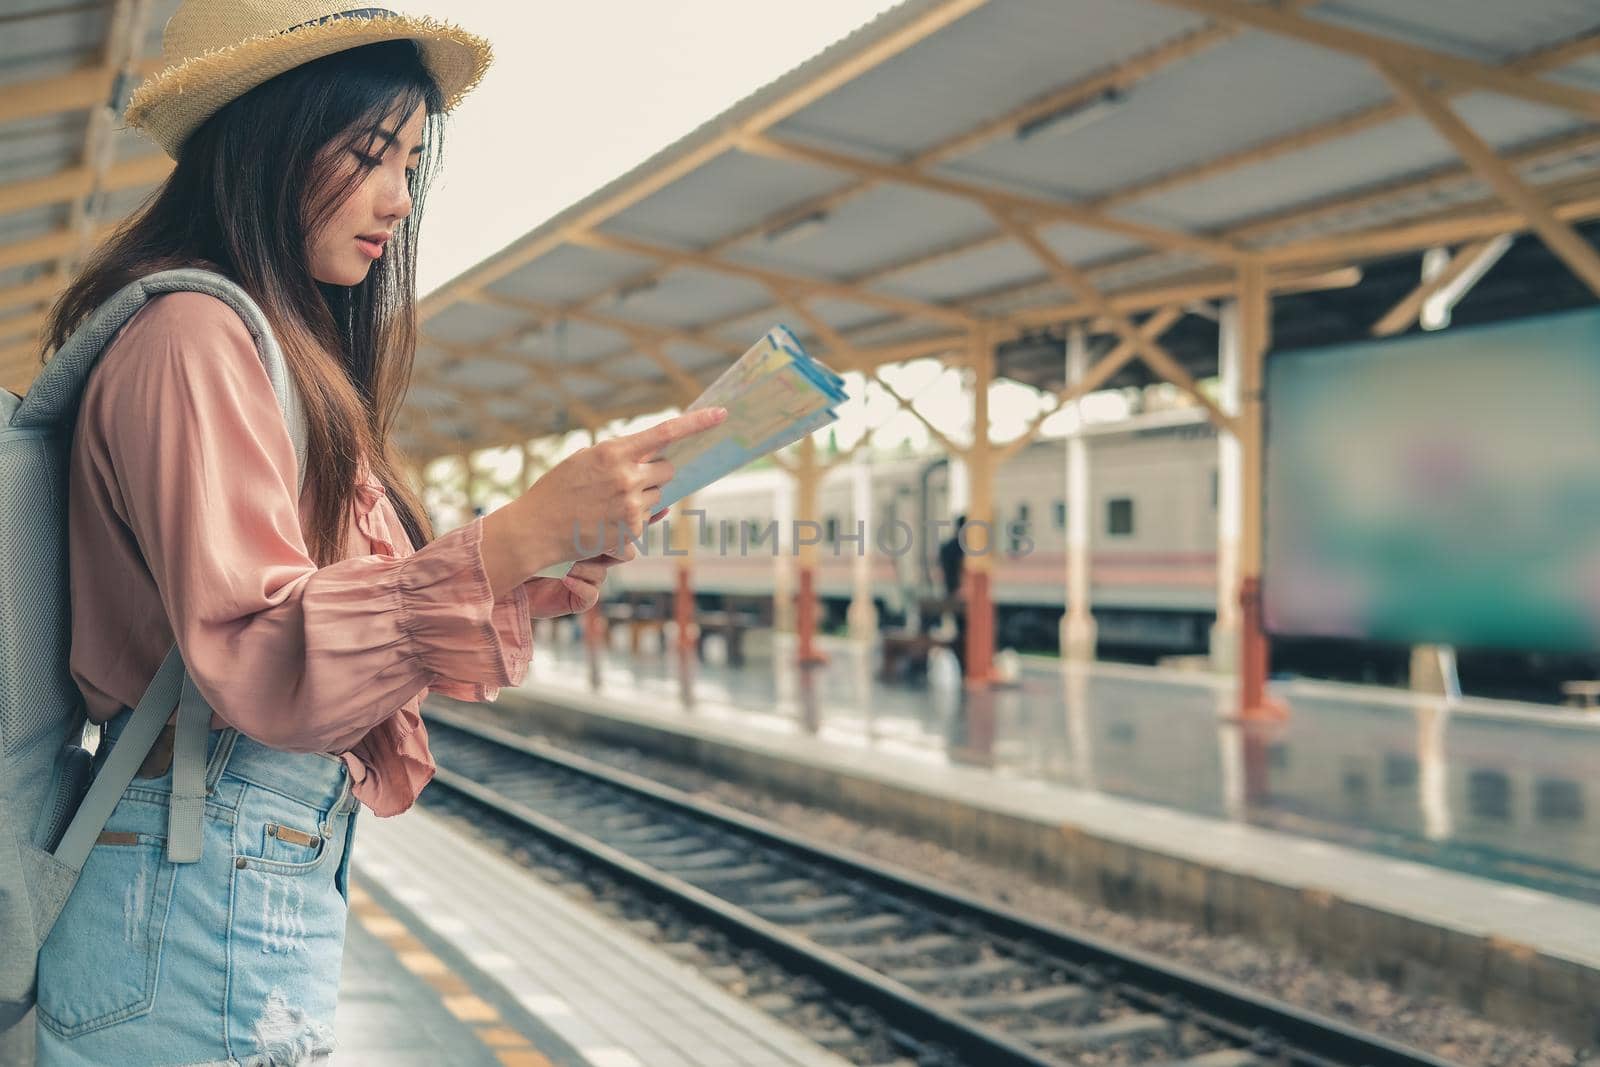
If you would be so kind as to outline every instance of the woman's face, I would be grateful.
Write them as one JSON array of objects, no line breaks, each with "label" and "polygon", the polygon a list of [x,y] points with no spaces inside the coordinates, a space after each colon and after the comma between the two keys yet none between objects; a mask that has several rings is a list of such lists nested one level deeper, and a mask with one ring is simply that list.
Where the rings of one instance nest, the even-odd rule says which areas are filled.
[{"label": "woman's face", "polygon": [[420,105],[401,126],[395,127],[392,117],[346,147],[342,138],[328,151],[341,153],[342,158],[329,159],[339,188],[354,179],[354,188],[325,223],[314,229],[307,239],[310,272],[317,281],[342,286],[354,286],[364,281],[373,263],[385,253],[385,243],[412,208],[410,181],[421,156],[426,110]]}]

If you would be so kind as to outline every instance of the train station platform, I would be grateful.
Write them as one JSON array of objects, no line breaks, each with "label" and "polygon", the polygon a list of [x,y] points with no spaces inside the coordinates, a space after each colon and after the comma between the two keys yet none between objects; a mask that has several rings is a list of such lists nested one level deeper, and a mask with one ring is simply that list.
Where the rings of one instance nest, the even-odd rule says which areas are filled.
[{"label": "train station platform", "polygon": [[337,1022],[339,1049],[334,1062],[350,1065],[498,1065],[502,1067],[842,1067],[843,1062],[710,981],[691,967],[565,895],[441,818],[420,808],[392,820],[364,816],[358,827],[345,973]]},{"label": "train station platform", "polygon": [[783,645],[739,668],[706,665],[675,655],[606,650],[594,661],[581,644],[552,640],[543,634],[527,683],[477,711],[528,729],[629,745],[1025,870],[1097,902],[1295,947],[1329,963],[1394,979],[1402,988],[1454,996],[1494,1018],[1564,1032],[1585,1045],[1600,1031],[1600,847],[1592,830],[1590,769],[1600,752],[1600,724],[1579,712],[1487,701],[1455,702],[1363,687],[1291,682],[1273,691],[1293,710],[1289,722],[1262,734],[1230,722],[1232,686],[1210,675],[1104,664],[1076,671],[1030,663],[1015,686],[983,692],[879,682],[873,652],[845,640],[823,640],[829,664],[798,671]]}]

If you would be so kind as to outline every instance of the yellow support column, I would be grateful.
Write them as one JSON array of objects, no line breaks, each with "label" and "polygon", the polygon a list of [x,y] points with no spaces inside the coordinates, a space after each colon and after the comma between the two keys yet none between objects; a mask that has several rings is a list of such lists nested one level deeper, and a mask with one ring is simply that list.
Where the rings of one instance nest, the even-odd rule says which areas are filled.
[{"label": "yellow support column", "polygon": [[[1240,340],[1240,412],[1237,418],[1241,456],[1241,487],[1242,499],[1239,561],[1240,595],[1239,711],[1245,720],[1281,719],[1287,713],[1267,695],[1266,686],[1269,668],[1269,649],[1264,630],[1261,588],[1263,524],[1262,505],[1263,449],[1263,386],[1265,354],[1270,345],[1270,307],[1264,267],[1257,261],[1240,266],[1239,328]],[[1247,778],[1256,769],[1247,762]],[[1252,796],[1259,791],[1250,783]]]}]

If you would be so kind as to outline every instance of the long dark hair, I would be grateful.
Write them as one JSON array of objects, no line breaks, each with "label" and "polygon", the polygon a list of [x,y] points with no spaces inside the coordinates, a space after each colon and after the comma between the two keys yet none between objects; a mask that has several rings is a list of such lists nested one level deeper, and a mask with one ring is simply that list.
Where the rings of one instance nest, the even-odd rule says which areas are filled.
[{"label": "long dark hair", "polygon": [[[177,266],[204,266],[232,278],[259,303],[281,345],[301,395],[308,424],[308,470],[316,473],[308,551],[320,566],[341,558],[361,456],[384,485],[414,547],[432,540],[432,526],[389,434],[409,384],[416,348],[415,255],[423,196],[439,158],[443,100],[412,41],[395,40],[342,51],[289,70],[225,105],[190,136],[166,182],[101,245],[50,310],[44,352],[55,352],[95,308],[122,286],[148,273]],[[308,267],[307,240],[366,175],[360,165],[341,182],[349,151],[322,151],[333,146],[366,152],[373,126],[402,124],[421,105],[427,109],[424,151],[411,187],[413,207],[363,281],[352,288],[318,283]]]}]

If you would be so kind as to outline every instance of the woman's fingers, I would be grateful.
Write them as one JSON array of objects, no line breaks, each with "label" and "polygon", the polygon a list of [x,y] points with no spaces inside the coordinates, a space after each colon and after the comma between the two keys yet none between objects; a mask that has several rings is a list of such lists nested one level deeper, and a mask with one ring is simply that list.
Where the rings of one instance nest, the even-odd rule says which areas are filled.
[{"label": "woman's fingers", "polygon": [[641,487],[660,487],[670,483],[676,472],[674,465],[669,461],[661,459],[639,465],[640,481]]}]

